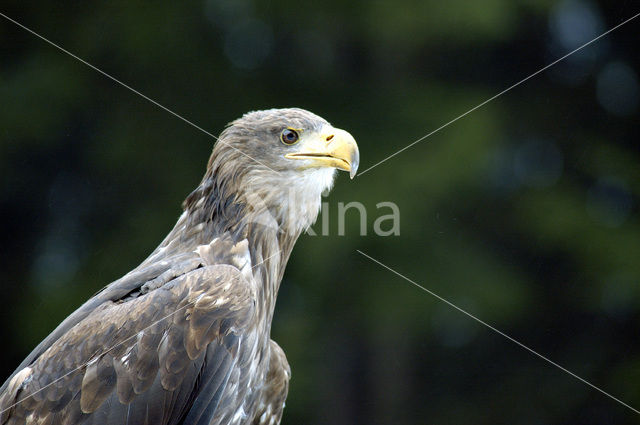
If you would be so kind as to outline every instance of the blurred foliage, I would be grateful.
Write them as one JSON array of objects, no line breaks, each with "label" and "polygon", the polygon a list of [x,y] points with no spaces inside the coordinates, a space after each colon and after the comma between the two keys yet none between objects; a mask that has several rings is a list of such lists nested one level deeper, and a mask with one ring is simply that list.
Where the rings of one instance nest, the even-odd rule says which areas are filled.
[{"label": "blurred foliage", "polygon": [[[286,351],[294,373],[283,424],[563,423],[604,424],[635,423],[636,414],[529,353],[355,252],[360,249],[635,407],[640,407],[640,154],[637,143],[639,102],[637,22],[632,22],[354,180],[341,175],[328,201],[330,236],[302,236],[292,256],[280,294],[272,335]],[[196,2],[4,2],[1,11],[214,134],[247,110],[296,105],[313,111],[353,133],[361,145],[362,171],[634,14],[639,3],[578,0],[397,1],[253,2],[246,0],[208,0]],[[135,267],[161,240],[179,215],[181,201],[199,181],[214,140],[6,20],[0,24],[0,212],[3,224],[0,276],[3,290],[1,363],[5,375],[68,314],[101,287]],[[394,201],[401,210],[401,235],[396,237],[376,237],[372,227],[381,201]],[[337,235],[337,203],[357,200],[367,206],[368,235],[358,236],[359,217],[355,210],[348,212],[346,236]]]}]

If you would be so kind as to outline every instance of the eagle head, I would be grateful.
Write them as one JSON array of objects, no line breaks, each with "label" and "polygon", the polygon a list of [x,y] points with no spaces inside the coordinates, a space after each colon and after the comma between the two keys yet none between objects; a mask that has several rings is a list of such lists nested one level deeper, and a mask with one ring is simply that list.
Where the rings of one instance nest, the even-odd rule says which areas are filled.
[{"label": "eagle head", "polygon": [[355,175],[359,164],[358,147],[353,137],[346,131],[334,127],[324,119],[308,111],[297,108],[287,108],[250,112],[230,123],[220,135],[211,155],[205,176],[200,186],[185,202],[186,209],[198,205],[209,205],[219,209],[231,205],[242,209],[240,216],[298,234],[315,221],[321,204],[321,195],[331,189],[337,169],[349,172],[352,179]]}]

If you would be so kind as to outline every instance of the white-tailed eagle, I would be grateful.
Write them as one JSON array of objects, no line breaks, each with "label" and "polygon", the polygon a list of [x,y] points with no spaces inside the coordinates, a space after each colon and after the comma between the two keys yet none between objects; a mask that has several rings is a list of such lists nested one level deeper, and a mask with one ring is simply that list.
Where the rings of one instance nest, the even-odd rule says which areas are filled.
[{"label": "white-tailed eagle", "polygon": [[32,351],[0,389],[0,424],[91,424],[272,425],[280,423],[291,371],[281,348],[269,338],[276,297],[289,255],[299,235],[317,218],[323,192],[331,188],[336,168],[355,174],[359,161],[358,147],[350,133],[333,127],[320,117],[302,109],[276,109],[248,113],[230,124],[222,133],[213,150],[202,182],[186,199],[178,223],[154,252],[135,269],[104,288],[68,317]]}]

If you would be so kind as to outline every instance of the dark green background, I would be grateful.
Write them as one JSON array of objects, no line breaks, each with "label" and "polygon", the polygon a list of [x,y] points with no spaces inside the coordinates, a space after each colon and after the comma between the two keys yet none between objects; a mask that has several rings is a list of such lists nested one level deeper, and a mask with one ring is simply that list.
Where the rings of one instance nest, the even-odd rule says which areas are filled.
[{"label": "dark green background", "polygon": [[[639,18],[353,181],[341,172],[329,201],[331,236],[302,236],[294,251],[282,287],[272,333],[286,352],[294,374],[282,424],[636,424],[639,416],[356,253],[359,248],[633,406],[640,409],[640,182],[638,52]],[[3,2],[1,11],[216,135],[227,123],[249,110],[290,106],[307,108],[352,133],[360,145],[361,171],[640,11],[639,1],[523,0],[252,2],[245,0],[210,0],[191,2]],[[180,202],[199,182],[214,140],[0,17],[0,281],[2,293],[0,361],[4,377],[60,321],[99,288],[134,268],[161,240],[180,214]],[[394,201],[401,209],[401,236],[380,237],[373,234],[373,221],[383,212],[376,203]],[[346,236],[337,236],[337,202],[361,201],[368,209],[368,234],[360,237],[355,210],[348,215]]]}]

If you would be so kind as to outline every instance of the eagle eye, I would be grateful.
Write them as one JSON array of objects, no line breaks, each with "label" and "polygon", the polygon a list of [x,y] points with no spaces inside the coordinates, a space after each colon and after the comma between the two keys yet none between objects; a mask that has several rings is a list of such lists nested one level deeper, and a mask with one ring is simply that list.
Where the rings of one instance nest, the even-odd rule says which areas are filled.
[{"label": "eagle eye", "polygon": [[286,145],[292,145],[298,142],[299,136],[297,132],[295,130],[291,129],[286,129],[282,131],[281,136],[281,141]]}]

